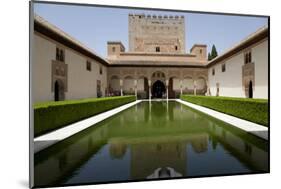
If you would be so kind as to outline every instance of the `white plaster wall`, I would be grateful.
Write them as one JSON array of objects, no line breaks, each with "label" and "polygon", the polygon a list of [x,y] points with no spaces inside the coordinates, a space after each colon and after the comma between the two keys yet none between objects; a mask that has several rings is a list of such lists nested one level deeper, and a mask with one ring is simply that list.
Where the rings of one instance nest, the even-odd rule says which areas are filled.
[{"label": "white plaster wall", "polygon": [[193,83],[193,79],[191,78],[184,78],[183,80],[183,84],[182,84],[183,86],[183,90],[188,90],[186,89],[191,90],[194,88]]},{"label": "white plaster wall", "polygon": [[[212,96],[216,96],[216,83],[219,83],[219,96],[241,97],[245,97],[245,94],[242,88],[242,67],[244,64],[244,57],[243,53],[240,53],[236,55],[227,60],[221,63],[219,63],[209,68],[208,73],[210,91]],[[222,63],[225,63],[225,68],[227,69],[223,73],[221,67]],[[212,75],[212,69],[215,68],[215,75]]]},{"label": "white plaster wall", "polygon": [[268,98],[268,41],[266,40],[252,49],[252,59],[254,63],[255,67],[255,85],[253,89],[253,97],[256,98]]},{"label": "white plaster wall", "polygon": [[[77,99],[95,97],[98,95],[96,90],[97,84],[97,80],[101,80],[101,86],[102,94],[105,95],[105,89],[107,86],[107,68],[103,65],[103,72],[101,75],[99,71],[99,66],[102,65],[94,60],[90,59],[79,53],[60,44],[60,46],[63,46],[65,50],[65,62],[68,66],[68,70],[67,91],[65,94],[65,100],[73,99]],[[52,101],[54,100],[54,94],[51,90],[51,76],[52,60],[55,60],[56,48],[57,45],[55,41],[47,39],[43,37],[36,34],[34,36],[34,49],[33,53],[32,74],[33,102]],[[90,60],[92,63],[92,71],[86,71],[86,60]]]},{"label": "white plaster wall", "polygon": [[[243,52],[241,52],[224,61],[213,66],[208,69],[208,75],[210,91],[212,96],[216,96],[216,83],[219,83],[219,96],[242,97],[246,97],[245,92],[242,85],[242,67],[244,64],[244,56]],[[252,60],[255,65],[255,84],[253,92],[253,98],[268,98],[268,51],[267,40],[252,47],[251,52],[252,50]],[[226,71],[222,73],[221,66],[222,63],[225,63],[226,67]],[[212,75],[212,69],[215,68],[215,76]]]},{"label": "white plaster wall", "polygon": [[[69,49],[66,49],[65,54],[65,61],[68,65],[68,90],[66,94],[66,99],[77,99],[86,98],[97,97],[97,80],[100,80],[101,82],[102,95],[105,95],[106,80],[106,76],[107,72],[105,67],[103,67],[103,72],[104,73],[100,74],[100,68],[101,64],[96,61],[83,56]],[[91,71],[86,70],[86,63],[87,59],[91,61]]]},{"label": "white plaster wall", "polygon": [[51,75],[52,71],[51,68],[52,62],[55,58],[56,46],[54,43],[50,42],[39,36],[35,34],[33,36],[33,50],[31,70],[32,76],[31,82],[32,92],[32,98],[34,103],[38,102],[49,101],[54,99],[54,95],[51,91]]},{"label": "white plaster wall", "polygon": [[68,65],[68,91],[66,94],[66,99],[71,99],[82,98],[95,97],[96,95],[96,80],[91,78],[92,74],[92,72],[95,72],[95,67],[92,62],[92,71],[87,71],[86,68],[86,59],[83,57],[77,55],[69,50],[65,50],[65,61]]}]

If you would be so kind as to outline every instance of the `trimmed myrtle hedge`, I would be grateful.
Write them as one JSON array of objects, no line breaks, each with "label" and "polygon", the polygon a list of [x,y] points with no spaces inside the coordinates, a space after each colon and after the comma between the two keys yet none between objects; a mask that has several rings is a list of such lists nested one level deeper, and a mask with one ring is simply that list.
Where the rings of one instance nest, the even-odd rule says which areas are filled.
[{"label": "trimmed myrtle hedge", "polygon": [[105,111],[109,110],[136,100],[135,96],[119,96],[117,97],[112,97],[96,98],[77,100],[39,103],[34,105],[34,135],[37,136],[41,135],[53,130],[60,128],[69,124],[89,117]]},{"label": "trimmed myrtle hedge", "polygon": [[234,98],[230,97],[198,96],[187,95],[183,95],[182,94],[181,99],[186,101],[189,102],[213,109],[217,111],[232,115],[236,117],[260,124],[263,125],[268,126],[268,100],[264,99],[256,99]]}]

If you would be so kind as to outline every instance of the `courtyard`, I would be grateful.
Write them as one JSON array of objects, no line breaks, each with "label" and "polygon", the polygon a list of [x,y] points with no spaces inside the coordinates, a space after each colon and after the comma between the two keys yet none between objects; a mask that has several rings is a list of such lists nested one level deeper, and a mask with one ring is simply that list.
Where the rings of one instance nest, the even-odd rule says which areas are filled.
[{"label": "courtyard", "polygon": [[[32,55],[31,73],[32,99],[32,154],[34,158],[32,170],[34,176],[33,185],[38,187],[148,180],[176,178],[188,178],[238,174],[265,173],[269,172],[269,78],[268,74],[269,64],[268,46],[269,42],[268,18],[227,15],[218,15],[181,12],[167,15],[165,11],[154,11],[118,9],[107,7],[91,7],[87,9],[64,6],[46,5],[38,3],[33,14],[33,30],[31,47]],[[80,15],[92,25],[84,25],[72,15]],[[216,27],[211,27],[205,20],[219,23]],[[60,22],[61,11],[65,13],[65,22]],[[99,18],[103,18],[107,21],[100,22]],[[83,17],[85,12],[91,17]],[[218,44],[218,53],[214,44]],[[52,10],[54,14],[48,14]]]}]

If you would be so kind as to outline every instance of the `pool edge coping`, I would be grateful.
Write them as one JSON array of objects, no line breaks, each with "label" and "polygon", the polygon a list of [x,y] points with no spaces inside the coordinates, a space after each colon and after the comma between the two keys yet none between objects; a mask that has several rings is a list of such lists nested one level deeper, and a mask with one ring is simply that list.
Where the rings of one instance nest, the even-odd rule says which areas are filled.
[{"label": "pool edge coping", "polygon": [[268,127],[255,123],[233,116],[220,112],[214,110],[198,105],[188,102],[179,99],[174,100],[189,107],[204,113],[210,116],[220,120],[229,124],[246,132],[251,134],[268,141]]}]

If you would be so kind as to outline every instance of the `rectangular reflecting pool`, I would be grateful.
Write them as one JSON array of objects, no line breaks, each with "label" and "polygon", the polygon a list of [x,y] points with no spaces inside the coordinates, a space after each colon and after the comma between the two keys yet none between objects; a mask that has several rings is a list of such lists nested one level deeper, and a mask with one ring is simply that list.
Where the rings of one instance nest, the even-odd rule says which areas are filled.
[{"label": "rectangular reflecting pool", "polygon": [[142,102],[71,137],[34,155],[34,186],[52,186],[127,181],[145,180],[163,178],[173,178],[207,176],[252,173],[263,173],[269,171],[268,152],[268,142],[249,134],[234,127],[190,108],[175,101],[154,101],[150,102]]}]

